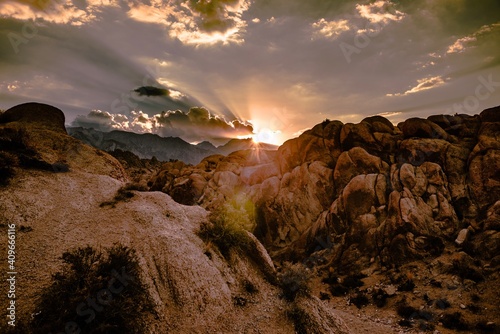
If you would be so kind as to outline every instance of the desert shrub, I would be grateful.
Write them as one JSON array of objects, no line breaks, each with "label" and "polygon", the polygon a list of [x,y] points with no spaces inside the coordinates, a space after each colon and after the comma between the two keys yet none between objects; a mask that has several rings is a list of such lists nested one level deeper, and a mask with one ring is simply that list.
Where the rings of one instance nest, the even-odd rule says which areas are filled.
[{"label": "desert shrub", "polygon": [[292,321],[294,325],[295,331],[298,334],[307,334],[309,333],[308,328],[312,327],[312,322],[309,315],[302,309],[298,308],[296,306],[286,311],[286,314],[288,318]]},{"label": "desert shrub", "polygon": [[208,244],[215,244],[222,254],[226,257],[228,256],[231,249],[242,250],[248,246],[250,239],[247,233],[239,222],[239,217],[234,216],[223,207],[210,213],[208,221],[202,223],[197,232],[198,236]]},{"label": "desert shrub", "polygon": [[500,333],[500,327],[495,323],[493,322],[481,321],[476,324],[475,329],[480,333]]},{"label": "desert shrub", "polygon": [[53,164],[52,165],[53,172],[58,173],[63,173],[68,172],[70,171],[69,167],[66,163],[62,162],[57,162]]},{"label": "desert shrub", "polygon": [[145,329],[144,315],[155,313],[146,288],[140,280],[140,268],[134,250],[121,245],[116,245],[103,252],[97,251],[90,246],[63,253],[62,258],[64,265],[63,270],[53,275],[52,283],[42,294],[37,302],[35,315],[30,324],[32,334],[45,333],[76,332],[97,334],[126,333],[143,333]]},{"label": "desert shrub", "polygon": [[328,277],[323,278],[322,282],[330,285],[330,291],[333,296],[342,296],[346,294],[353,289],[358,288],[364,285],[362,279],[366,277],[366,275],[360,273],[348,275],[343,279],[341,280],[336,276],[330,273]]},{"label": "desert shrub", "polygon": [[124,186],[121,189],[124,191],[132,191],[132,190],[144,192],[149,190],[148,187],[142,184],[135,182],[131,183],[128,183]]},{"label": "desert shrub", "polygon": [[237,220],[240,226],[244,229],[250,232],[254,232],[256,225],[255,206],[252,201],[247,198],[243,193],[242,195],[233,196],[233,198],[223,205],[223,209],[225,213],[230,219]]},{"label": "desert shrub", "polygon": [[389,297],[389,296],[384,290],[380,289],[373,291],[372,297],[373,301],[377,307],[381,308],[385,306],[387,304],[387,300]]},{"label": "desert shrub", "polygon": [[3,186],[7,186],[12,178],[14,177],[15,173],[12,167],[11,167],[7,165],[0,167],[0,187]]},{"label": "desert shrub", "polygon": [[436,307],[443,310],[448,308],[451,307],[451,306],[450,302],[446,299],[439,299],[435,301],[435,303]]},{"label": "desert shrub", "polygon": [[344,286],[340,284],[336,283],[338,284],[332,284],[330,287],[330,291],[333,297],[334,296],[343,296],[347,294],[350,290]]},{"label": "desert shrub", "polygon": [[99,207],[104,207],[109,206],[114,208],[118,202],[125,202],[134,197],[134,193],[132,192],[133,190],[140,191],[148,191],[147,187],[144,186],[137,183],[129,183],[118,189],[118,190],[114,197],[111,201],[106,201],[101,203]]},{"label": "desert shrub", "polygon": [[401,303],[403,304],[398,305],[396,309],[398,315],[402,317],[407,319],[412,318],[416,318],[418,315],[418,309],[405,303]]},{"label": "desert shrub", "polygon": [[330,300],[330,295],[326,292],[320,292],[320,300]]},{"label": "desert shrub", "polygon": [[402,319],[398,321],[398,325],[402,327],[412,327],[412,325],[411,321],[410,321],[406,319]]},{"label": "desert shrub", "polygon": [[362,286],[365,284],[360,280],[367,277],[366,275],[359,273],[355,274],[349,275],[343,279],[342,283],[346,288],[351,289],[357,288]]},{"label": "desert shrub", "polygon": [[243,285],[244,290],[248,293],[250,294],[254,294],[258,292],[259,291],[257,286],[252,282],[249,280],[244,280]]},{"label": "desert shrub", "polygon": [[357,293],[350,297],[350,302],[355,305],[358,309],[360,309],[365,306],[369,304],[369,300],[365,294],[366,293],[360,292]]},{"label": "desert shrub", "polygon": [[405,291],[410,292],[408,291],[413,291],[415,287],[415,284],[412,279],[408,278],[410,279],[408,279],[404,281],[398,286],[397,290],[400,291]]},{"label": "desert shrub", "polygon": [[450,271],[451,274],[454,274],[459,276],[459,278],[472,280],[476,282],[480,282],[484,281],[484,276],[477,267],[470,265],[467,264],[466,261],[453,261],[453,266]]},{"label": "desert shrub", "polygon": [[284,296],[286,300],[291,301],[295,299],[297,295],[306,295],[310,292],[309,281],[310,283],[311,274],[308,270],[303,264],[299,263],[294,264],[287,262],[285,262],[281,271],[278,275],[278,283],[282,290]]},{"label": "desert shrub", "polygon": [[441,319],[441,321],[444,327],[450,329],[454,329],[460,331],[470,330],[470,325],[464,320],[461,313],[459,312],[453,312],[455,313],[444,314]]}]

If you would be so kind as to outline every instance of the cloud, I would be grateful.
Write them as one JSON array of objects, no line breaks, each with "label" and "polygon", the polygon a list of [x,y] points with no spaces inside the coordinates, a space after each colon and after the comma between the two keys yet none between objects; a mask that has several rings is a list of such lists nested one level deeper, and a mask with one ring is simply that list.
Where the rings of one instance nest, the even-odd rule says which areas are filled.
[{"label": "cloud", "polygon": [[475,47],[475,45],[478,40],[478,38],[482,38],[492,33],[499,34],[500,32],[500,22],[489,25],[484,25],[477,31],[467,36],[457,39],[453,44],[449,46],[446,53],[448,54],[459,53],[466,51],[466,49]]},{"label": "cloud", "polygon": [[445,80],[440,76],[436,76],[434,77],[430,77],[417,80],[418,85],[410,89],[403,93],[390,94],[386,94],[386,96],[404,96],[435,88],[439,87],[445,84]]},{"label": "cloud", "polygon": [[86,0],[84,7],[79,0],[40,0],[36,1],[26,0],[8,0],[0,3],[0,16],[14,18],[20,20],[42,20],[48,22],[59,24],[68,24],[77,26],[85,24],[95,20],[98,13],[105,7],[118,5],[117,1],[113,0]]},{"label": "cloud", "polygon": [[101,14],[105,8],[112,7],[126,11],[129,18],[140,22],[158,24],[166,27],[170,37],[181,41],[186,44],[192,44],[239,43],[243,42],[243,36],[247,23],[242,17],[243,13],[250,7],[250,0],[216,0],[204,1],[184,0],[180,1],[158,0],[89,0],[85,1],[75,0],[9,0],[0,2],[0,17],[8,17],[20,20],[41,20],[52,23],[79,26],[101,19]]},{"label": "cloud", "polygon": [[191,142],[210,140],[217,142],[218,139],[225,138],[234,138],[240,136],[245,136],[253,134],[253,128],[251,124],[239,120],[227,121],[222,117],[211,115],[207,109],[203,108],[195,107],[186,112],[178,111],[167,111],[151,116],[141,111],[132,111],[129,115],[119,114],[115,114],[104,111],[96,110],[92,111],[86,116],[77,116],[70,126],[79,127],[92,128],[103,131],[119,130],[136,132],[137,133],[154,133],[166,137],[171,136],[180,137],[185,140]]},{"label": "cloud", "polygon": [[454,53],[458,53],[462,52],[466,49],[466,45],[477,40],[476,37],[472,36],[467,36],[456,40],[454,44],[449,46],[447,52],[449,54]]},{"label": "cloud", "polygon": [[356,8],[358,11],[360,16],[368,20],[372,23],[380,23],[387,24],[393,21],[400,21],[405,17],[405,13],[394,9],[394,5],[391,1],[379,0],[373,3],[365,5],[357,4]]},{"label": "cloud", "polygon": [[314,30],[314,35],[329,38],[335,39],[339,36],[344,32],[350,30],[350,27],[348,21],[344,19],[345,20],[328,21],[322,18],[321,19],[313,23],[312,26]]},{"label": "cloud", "polygon": [[141,86],[133,91],[139,94],[139,96],[170,96],[170,93],[168,89],[161,88],[150,86]]},{"label": "cloud", "polygon": [[242,19],[242,15],[250,6],[250,0],[222,0],[200,1],[188,0],[176,2],[161,0],[153,0],[147,3],[138,0],[134,0],[129,5],[128,17],[143,22],[160,24],[166,26],[170,37],[180,40],[182,43],[199,45],[203,44],[228,43],[239,43],[243,42],[243,34],[247,25],[246,21]]}]

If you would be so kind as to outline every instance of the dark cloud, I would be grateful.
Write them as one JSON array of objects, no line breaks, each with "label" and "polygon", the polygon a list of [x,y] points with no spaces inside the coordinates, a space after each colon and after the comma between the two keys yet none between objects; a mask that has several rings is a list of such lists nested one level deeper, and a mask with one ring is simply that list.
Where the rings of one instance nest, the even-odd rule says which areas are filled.
[{"label": "dark cloud", "polygon": [[157,131],[164,136],[168,136],[177,131],[182,131],[181,137],[186,140],[193,141],[199,141],[204,139],[225,138],[232,138],[240,136],[247,136],[252,135],[253,131],[252,125],[244,123],[238,120],[227,121],[223,118],[211,115],[207,109],[203,108],[192,108],[186,113],[179,111],[167,112],[163,112],[159,115],[153,116],[157,125]]},{"label": "dark cloud", "polygon": [[168,89],[161,88],[150,86],[143,86],[135,89],[133,91],[139,94],[139,96],[169,96],[170,93]]}]

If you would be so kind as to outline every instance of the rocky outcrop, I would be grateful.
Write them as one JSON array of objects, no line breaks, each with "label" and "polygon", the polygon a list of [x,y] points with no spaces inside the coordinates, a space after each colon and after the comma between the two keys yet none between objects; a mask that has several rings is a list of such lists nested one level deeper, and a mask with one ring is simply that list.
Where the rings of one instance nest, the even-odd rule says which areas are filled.
[{"label": "rocky outcrop", "polygon": [[0,114],[0,124],[16,122],[27,124],[48,129],[59,132],[66,133],[65,124],[65,117],[63,112],[59,109],[49,105],[38,103],[32,103],[34,102],[18,105],[7,110],[4,113]]},{"label": "rocky outcrop", "polygon": [[[283,259],[299,259],[310,256],[311,252],[328,249],[328,261],[338,261],[342,266],[363,268],[375,261],[381,264],[394,264],[440,254],[447,243],[453,243],[463,229],[470,227],[467,237],[462,244],[466,248],[484,233],[492,239],[491,224],[484,224],[486,214],[500,197],[500,168],[498,164],[500,123],[496,120],[498,108],[484,111],[481,115],[435,115],[427,119],[411,118],[395,127],[386,119],[380,116],[368,117],[358,124],[343,124],[337,121],[326,121],[303,133],[300,137],[285,142],[274,155],[260,160],[253,157],[261,153],[255,150],[223,157],[219,156],[207,159],[195,168],[187,167],[178,172],[184,176],[196,174],[202,177],[191,202],[210,208],[225,202],[232,202],[237,197],[253,204],[257,224],[254,232],[275,257]],[[170,184],[176,184],[181,178],[176,176]],[[153,180],[157,181],[162,176],[160,172]]]},{"label": "rocky outcrop", "polygon": [[[11,168],[19,167],[58,172],[65,172],[70,170],[81,171],[110,176],[119,180],[126,180],[127,176],[121,164],[109,154],[88,146],[68,135],[64,127],[64,115],[61,110],[47,105],[35,103],[28,103],[11,108],[0,115],[0,168]],[[13,173],[0,173],[4,184],[8,181],[6,176],[11,175]]]}]

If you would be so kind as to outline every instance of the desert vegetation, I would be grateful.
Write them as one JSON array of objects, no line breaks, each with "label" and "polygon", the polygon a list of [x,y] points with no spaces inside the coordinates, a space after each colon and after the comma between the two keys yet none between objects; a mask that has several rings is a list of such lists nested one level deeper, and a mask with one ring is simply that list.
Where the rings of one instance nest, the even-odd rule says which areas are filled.
[{"label": "desert vegetation", "polygon": [[208,221],[202,223],[197,232],[198,236],[208,244],[206,245],[216,245],[223,256],[228,257],[231,250],[243,250],[250,242],[247,232],[244,227],[249,220],[247,216],[243,215],[239,212],[234,210],[229,205],[225,205],[210,213]]},{"label": "desert vegetation", "polygon": [[143,333],[146,329],[143,315],[155,313],[145,286],[141,281],[139,264],[134,250],[116,243],[114,246],[101,251],[90,246],[75,249],[64,253],[61,258],[64,263],[63,269],[52,276],[52,284],[41,294],[35,308],[35,312],[30,323],[18,325],[31,333],[57,333],[66,331],[88,333]]},{"label": "desert vegetation", "polygon": [[299,263],[292,264],[286,261],[278,274],[278,283],[282,290],[284,298],[289,301],[293,301],[298,296],[303,295],[301,296],[307,295],[310,291],[310,280],[312,275],[310,271],[303,264]]},{"label": "desert vegetation", "polygon": [[129,183],[119,188],[113,199],[109,201],[105,201],[100,204],[100,207],[109,207],[107,206],[114,208],[118,203],[122,202],[126,202],[133,197],[134,197],[134,193],[131,191],[147,191],[148,189],[147,187],[142,185],[138,183]]}]

